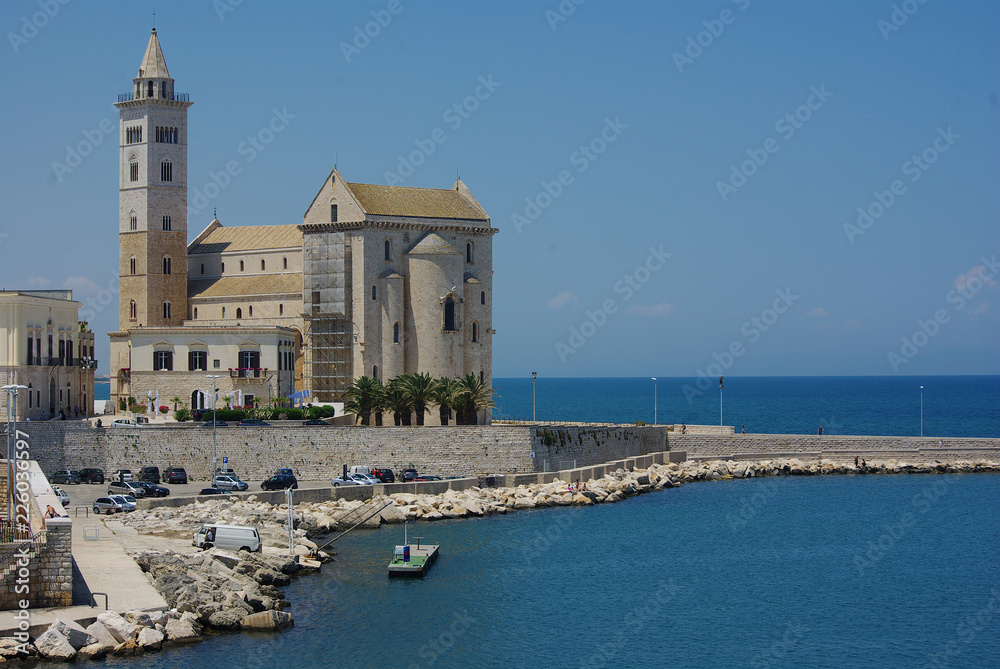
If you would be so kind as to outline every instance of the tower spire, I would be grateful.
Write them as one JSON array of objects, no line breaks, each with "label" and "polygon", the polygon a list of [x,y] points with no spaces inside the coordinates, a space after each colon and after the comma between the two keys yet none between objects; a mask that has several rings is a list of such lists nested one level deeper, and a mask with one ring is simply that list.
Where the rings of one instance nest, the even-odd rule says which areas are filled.
[{"label": "tower spire", "polygon": [[138,74],[138,78],[162,78],[166,79],[170,78],[155,27],[151,30],[151,34]]}]

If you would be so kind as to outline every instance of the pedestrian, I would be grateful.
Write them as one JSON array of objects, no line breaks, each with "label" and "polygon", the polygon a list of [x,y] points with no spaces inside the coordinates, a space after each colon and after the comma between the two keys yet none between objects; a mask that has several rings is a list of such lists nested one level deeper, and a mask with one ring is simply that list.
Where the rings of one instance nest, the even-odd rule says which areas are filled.
[{"label": "pedestrian", "polygon": [[859,459],[857,455],[854,460],[854,464],[855,468],[857,468],[859,464]]},{"label": "pedestrian", "polygon": [[746,432],[745,427],[745,423],[741,425],[741,434],[745,434]]},{"label": "pedestrian", "polygon": [[686,424],[682,423],[681,432],[681,434],[686,434]]},{"label": "pedestrian", "polygon": [[861,464],[862,469],[866,469],[867,467],[866,460],[862,459]]},{"label": "pedestrian", "polygon": [[818,435],[821,436],[823,435],[823,428],[821,425],[818,429]]}]

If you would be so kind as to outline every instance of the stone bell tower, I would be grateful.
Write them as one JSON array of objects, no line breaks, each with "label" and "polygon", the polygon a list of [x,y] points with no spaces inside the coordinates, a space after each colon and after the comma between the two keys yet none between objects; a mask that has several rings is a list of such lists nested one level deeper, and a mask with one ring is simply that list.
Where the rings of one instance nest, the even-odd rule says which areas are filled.
[{"label": "stone bell tower", "polygon": [[119,214],[120,274],[119,329],[123,332],[136,327],[178,327],[187,317],[187,110],[192,104],[185,93],[176,93],[154,27],[130,93],[119,94],[116,106],[120,112],[120,147]]}]

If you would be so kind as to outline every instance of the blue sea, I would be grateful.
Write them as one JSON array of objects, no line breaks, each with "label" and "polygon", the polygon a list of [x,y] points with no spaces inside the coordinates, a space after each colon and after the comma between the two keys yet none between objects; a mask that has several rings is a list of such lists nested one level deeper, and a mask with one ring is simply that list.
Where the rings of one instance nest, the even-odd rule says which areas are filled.
[{"label": "blue sea", "polygon": [[540,509],[487,518],[412,524],[409,533],[442,544],[441,557],[423,580],[389,580],[386,571],[392,545],[403,538],[400,525],[353,533],[337,543],[338,560],[287,588],[296,627],[279,635],[221,635],[197,646],[134,659],[108,659],[110,667],[294,667],[298,668],[465,667],[658,667],[683,668],[756,667],[910,669],[929,667],[996,668],[1000,662],[1000,524],[1000,474],[784,478],[698,483],[597,507]]},{"label": "blue sea", "polygon": [[[725,377],[722,393],[722,421],[739,431],[743,424],[750,433],[815,434],[821,426],[825,434],[917,436],[921,433],[921,385],[924,436],[1000,437],[1000,376],[878,376],[874,377]],[[649,377],[637,378],[538,378],[535,382],[535,419],[542,421],[576,421],[633,423],[640,420],[652,424],[655,418],[659,423],[716,425],[720,424],[720,394],[718,377],[700,380],[692,378],[658,378],[655,384]],[[497,393],[494,419],[532,419],[532,379],[528,378],[494,378]]]}]

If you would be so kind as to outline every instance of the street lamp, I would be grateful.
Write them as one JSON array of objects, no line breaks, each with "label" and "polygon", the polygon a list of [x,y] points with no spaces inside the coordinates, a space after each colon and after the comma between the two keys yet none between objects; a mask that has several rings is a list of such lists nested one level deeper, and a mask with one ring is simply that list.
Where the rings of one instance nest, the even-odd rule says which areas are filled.
[{"label": "street lamp", "polygon": [[720,434],[724,433],[723,432],[723,395],[724,377],[720,376],[719,382],[720,388]]},{"label": "street lamp", "polygon": [[11,384],[1,387],[7,394],[7,445],[6,458],[7,474],[6,517],[9,522],[12,518],[11,502],[14,489],[11,442],[16,433],[16,403],[19,389],[27,389],[27,386],[15,384]]},{"label": "street lamp", "polygon": [[217,449],[216,434],[217,424],[216,415],[217,393],[217,379],[221,377],[218,375],[206,375],[206,378],[209,378],[213,380],[213,393],[212,397],[213,401],[213,430],[212,434],[213,438],[212,476],[214,477],[217,470]]},{"label": "street lamp", "polygon": [[537,372],[532,371],[532,379],[533,383],[532,385],[533,407],[533,421],[531,422],[536,422],[536,404],[535,397],[536,399],[535,389],[537,376]]},{"label": "street lamp", "polygon": [[923,403],[922,398],[924,386],[920,385],[920,436],[923,437]]},{"label": "street lamp", "polygon": [[85,417],[89,418],[90,414],[90,409],[93,404],[94,400],[91,393],[86,393],[90,388],[89,380],[90,376],[90,370],[96,369],[97,361],[89,356],[85,356],[80,359],[80,364],[84,374],[83,386],[85,391]]},{"label": "street lamp", "polygon": [[651,377],[654,382],[654,425],[658,424],[657,419],[657,377]]}]

